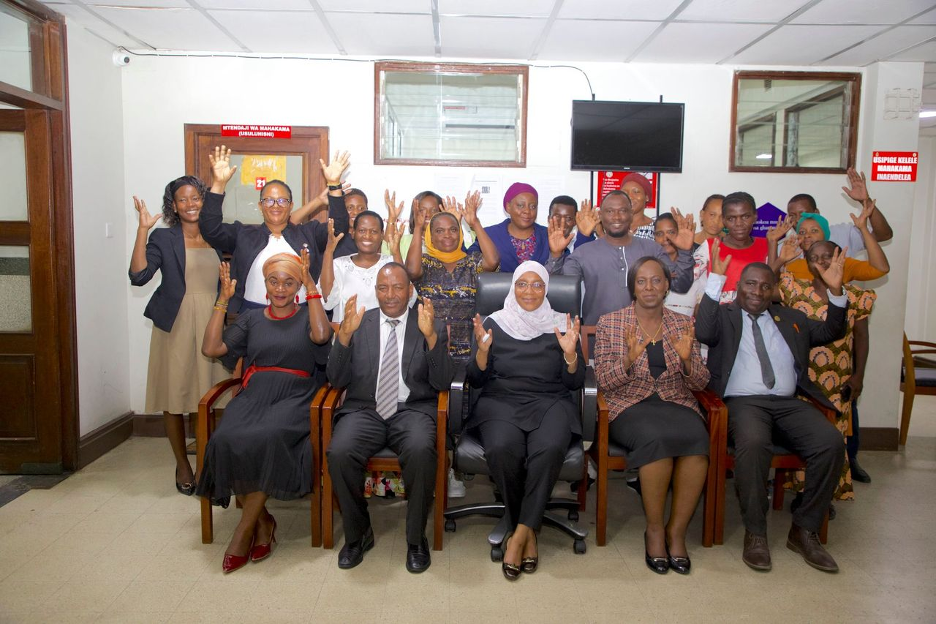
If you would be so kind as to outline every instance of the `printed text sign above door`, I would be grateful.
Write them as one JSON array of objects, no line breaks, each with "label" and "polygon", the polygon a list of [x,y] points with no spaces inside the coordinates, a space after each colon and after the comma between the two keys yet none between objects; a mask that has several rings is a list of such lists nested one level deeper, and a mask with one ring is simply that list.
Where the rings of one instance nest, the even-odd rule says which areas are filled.
[{"label": "printed text sign above door", "polygon": [[262,125],[253,125],[221,124],[221,137],[243,137],[278,138],[289,139],[292,135],[292,126]]}]

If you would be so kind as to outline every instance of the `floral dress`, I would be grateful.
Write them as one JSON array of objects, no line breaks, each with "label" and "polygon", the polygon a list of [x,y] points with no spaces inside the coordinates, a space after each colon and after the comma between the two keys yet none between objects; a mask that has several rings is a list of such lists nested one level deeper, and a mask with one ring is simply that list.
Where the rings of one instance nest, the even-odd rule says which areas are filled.
[{"label": "floral dress", "polygon": [[449,329],[449,351],[456,363],[465,363],[469,359],[473,327],[472,320],[476,310],[475,299],[477,291],[478,277],[483,270],[483,256],[481,252],[472,252],[457,262],[453,270],[449,272],[440,260],[427,254],[422,255],[422,276],[416,285],[420,298],[429,298],[433,303],[436,319],[445,323]]},{"label": "floral dress", "polygon": [[[851,434],[851,402],[842,400],[842,391],[852,372],[853,363],[854,327],[855,323],[870,316],[876,296],[874,290],[860,288],[846,283],[843,288],[848,297],[847,326],[845,337],[828,344],[813,348],[810,352],[809,375],[839,412],[835,424],[845,437]],[[796,279],[790,272],[784,272],[781,277],[780,285],[783,304],[806,314],[809,318],[825,321],[829,304],[822,300],[810,280]],[[854,496],[849,464],[846,457],[839,483],[834,496],[835,500],[853,500]],[[786,482],[786,487],[794,491],[803,491],[806,471],[798,471]]]}]

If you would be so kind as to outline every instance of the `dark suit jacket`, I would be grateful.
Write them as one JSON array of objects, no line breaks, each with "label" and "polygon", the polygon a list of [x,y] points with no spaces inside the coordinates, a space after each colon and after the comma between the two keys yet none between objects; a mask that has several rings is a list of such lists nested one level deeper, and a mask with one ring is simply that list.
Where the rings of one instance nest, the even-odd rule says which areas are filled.
[{"label": "dark suit jacket", "polygon": [[[380,361],[380,309],[373,309],[365,312],[361,325],[355,333],[348,347],[344,347],[336,337],[329,358],[326,370],[328,381],[334,386],[347,389],[346,398],[337,416],[364,409],[376,409],[375,397]],[[403,378],[410,391],[406,404],[411,409],[417,410],[436,417],[438,392],[448,389],[454,374],[454,365],[448,350],[446,327],[439,321],[434,322],[438,338],[435,347],[430,350],[423,335],[419,330],[417,309],[413,306],[408,315],[402,348]]]},{"label": "dark suit jacket", "polygon": [[[222,206],[224,195],[207,192],[199,220],[200,231],[207,242],[220,251],[232,254],[231,277],[237,280],[235,292],[229,303],[229,312],[237,312],[241,308],[248,273],[255,258],[268,245],[270,232],[265,224],[253,225],[239,222],[223,223]],[[299,255],[304,244],[308,244],[310,256],[310,273],[317,281],[321,271],[321,263],[328,236],[327,224],[311,221],[298,226],[288,224],[281,235]],[[348,227],[348,216],[343,197],[329,196],[329,217],[333,219],[335,231],[344,233]]]},{"label": "dark suit jacket", "polygon": [[[772,317],[793,355],[797,374],[797,390],[834,410],[832,405],[821,391],[809,378],[808,370],[811,347],[823,345],[843,337],[847,329],[846,320],[847,310],[829,303],[826,322],[808,318],[804,313],[778,304],[771,304],[766,313]],[[707,365],[712,375],[708,387],[720,397],[724,398],[724,394],[739,348],[742,332],[742,308],[736,303],[721,305],[705,294],[695,317],[696,339],[709,346]]]},{"label": "dark suit jacket", "polygon": [[[144,316],[151,319],[156,327],[170,333],[186,290],[185,278],[186,254],[184,238],[181,226],[177,225],[172,227],[155,229],[150,235],[146,248],[147,266],[141,271],[136,273],[128,271],[132,286],[142,286],[149,282],[158,270],[162,271],[161,283],[154,292],[145,309]],[[220,261],[222,254],[216,249]]]}]

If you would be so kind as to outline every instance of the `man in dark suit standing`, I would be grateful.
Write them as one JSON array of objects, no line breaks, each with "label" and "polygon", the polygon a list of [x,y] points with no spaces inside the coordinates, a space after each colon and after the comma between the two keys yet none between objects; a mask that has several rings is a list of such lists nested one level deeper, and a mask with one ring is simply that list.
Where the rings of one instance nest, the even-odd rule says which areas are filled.
[{"label": "man in dark suit standing", "polygon": [[370,457],[387,446],[399,456],[408,498],[406,529],[408,546],[406,568],[413,573],[424,572],[432,564],[425,529],[436,483],[436,416],[438,392],[448,389],[454,374],[453,363],[448,352],[446,328],[435,320],[433,307],[428,298],[413,308],[407,308],[413,289],[404,267],[396,263],[389,263],[380,269],[375,285],[379,308],[366,311],[357,307],[356,295],[349,299],[326,369],[328,380],[334,386],[348,389],[345,400],[335,417],[333,436],[327,452],[329,470],[340,505],[345,534],[345,544],[339,554],[338,564],[343,570],[357,566],[375,542],[363,490],[365,465]]},{"label": "man in dark suit standing", "polygon": [[826,322],[808,319],[804,313],[772,303],[778,277],[765,263],[750,263],[741,274],[735,303],[718,305],[730,255],[720,260],[716,241],[713,246],[712,271],[695,320],[697,340],[709,346],[708,365],[712,376],[708,387],[724,399],[728,410],[728,429],[735,446],[735,478],[745,530],[743,560],[751,569],[765,571],[772,569],[766,536],[767,482],[772,458],[773,432],[778,431],[782,445],[801,456],[806,464],[807,481],[802,504],[794,514],[786,546],[801,555],[808,564],[823,571],[836,572],[839,566],[819,542],[818,533],[843,467],[845,449],[840,432],[813,406],[795,397],[798,392],[833,407],[808,376],[809,349],[839,339],[845,334],[848,299],[841,287],[845,254],[838,252],[821,276],[829,287],[829,305]]}]

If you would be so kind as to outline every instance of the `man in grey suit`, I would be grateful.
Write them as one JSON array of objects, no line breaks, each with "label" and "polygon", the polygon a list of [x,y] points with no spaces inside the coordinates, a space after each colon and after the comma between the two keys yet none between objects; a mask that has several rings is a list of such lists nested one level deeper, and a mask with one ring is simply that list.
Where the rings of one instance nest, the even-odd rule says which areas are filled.
[{"label": "man in grey suit", "polygon": [[809,319],[803,312],[772,303],[778,278],[766,263],[750,263],[741,274],[735,302],[723,306],[718,303],[731,255],[721,261],[716,240],[712,250],[712,271],[695,319],[696,339],[709,346],[707,363],[711,373],[709,388],[724,399],[728,412],[728,430],[735,447],[735,482],[745,529],[743,560],[752,569],[763,571],[772,569],[767,539],[767,480],[773,453],[774,433],[778,434],[780,443],[805,459],[807,479],[802,504],[794,513],[786,547],[801,555],[808,564],[823,571],[836,572],[839,566],[819,542],[818,532],[830,504],[844,462],[845,450],[842,434],[814,407],[795,396],[803,393],[832,409],[832,405],[808,375],[810,349],[841,338],[845,334],[848,299],[842,288],[845,254],[837,252],[826,266],[817,268],[828,287],[828,310],[825,322]]},{"label": "man in grey suit", "polygon": [[365,466],[369,458],[387,446],[399,456],[408,499],[406,531],[408,545],[406,568],[413,573],[424,572],[431,563],[425,530],[436,481],[436,416],[438,392],[449,388],[454,372],[453,363],[448,352],[446,327],[434,319],[434,308],[428,298],[413,308],[407,306],[414,289],[404,268],[395,262],[380,268],[375,285],[379,308],[367,311],[357,307],[357,296],[350,297],[325,370],[330,384],[347,390],[345,401],[335,417],[333,434],[327,453],[329,471],[341,508],[346,543],[339,553],[338,566],[343,569],[356,567],[375,542],[363,490]]}]

